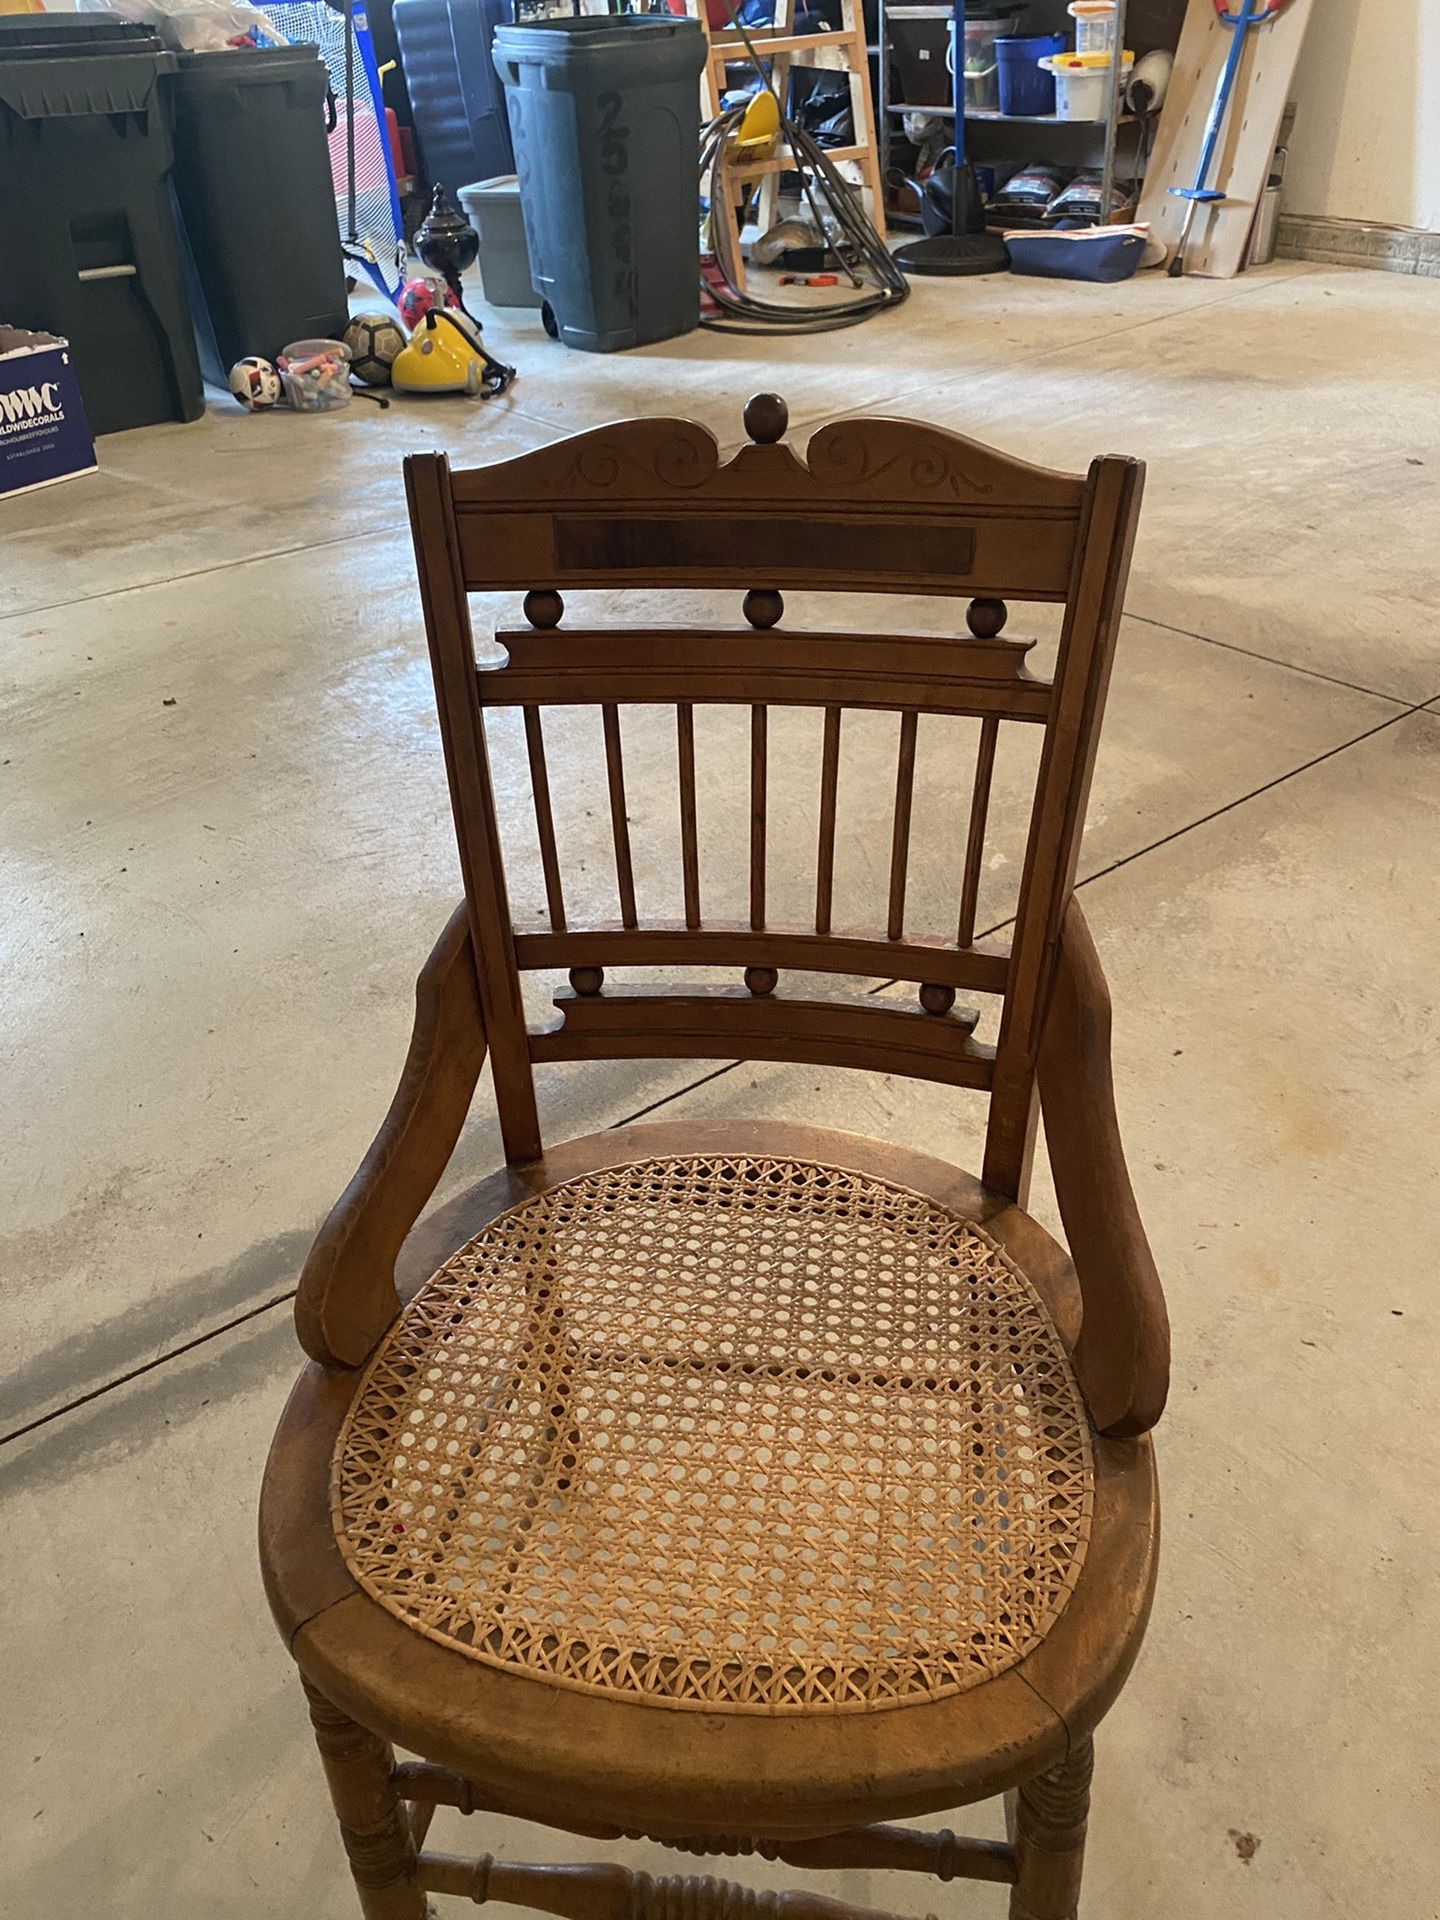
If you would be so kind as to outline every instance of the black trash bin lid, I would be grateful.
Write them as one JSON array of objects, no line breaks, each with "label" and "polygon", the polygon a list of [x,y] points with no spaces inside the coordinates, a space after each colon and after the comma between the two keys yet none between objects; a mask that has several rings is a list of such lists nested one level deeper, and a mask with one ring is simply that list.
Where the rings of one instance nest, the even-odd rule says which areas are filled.
[{"label": "black trash bin lid", "polygon": [[538,46],[548,49],[621,40],[699,39],[703,30],[694,16],[624,14],[546,17],[501,24],[495,28],[495,46],[511,52],[531,50]]},{"label": "black trash bin lid", "polygon": [[282,66],[309,72],[324,63],[319,48],[314,43],[302,42],[249,47],[180,51],[176,53],[179,75],[189,80],[253,83],[273,78]]},{"label": "black trash bin lid", "polygon": [[0,60],[54,56],[81,57],[90,54],[103,55],[163,52],[162,42],[154,28],[143,23],[121,20],[88,13],[35,15],[0,15]]}]

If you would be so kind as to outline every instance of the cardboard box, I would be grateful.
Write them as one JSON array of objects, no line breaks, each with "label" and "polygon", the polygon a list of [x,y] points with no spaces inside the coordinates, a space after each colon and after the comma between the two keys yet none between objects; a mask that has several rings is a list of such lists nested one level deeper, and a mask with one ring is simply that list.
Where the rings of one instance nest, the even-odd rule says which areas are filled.
[{"label": "cardboard box", "polygon": [[97,470],[95,449],[67,343],[60,341],[0,352],[0,500]]}]

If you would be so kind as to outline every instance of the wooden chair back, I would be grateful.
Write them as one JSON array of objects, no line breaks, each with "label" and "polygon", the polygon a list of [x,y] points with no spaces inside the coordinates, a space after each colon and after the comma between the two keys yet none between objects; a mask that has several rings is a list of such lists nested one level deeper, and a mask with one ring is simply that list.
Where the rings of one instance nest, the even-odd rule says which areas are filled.
[{"label": "wooden chair back", "polygon": [[[443,454],[406,461],[407,494],[497,1101],[508,1158],[530,1160],[542,1151],[532,1075],[535,1061],[620,1057],[769,1059],[880,1069],[978,1089],[990,1096],[984,1179],[995,1190],[1023,1199],[1034,1140],[1036,1059],[1065,907],[1071,890],[1139,507],[1144,468],[1130,458],[1101,457],[1083,478],[1042,469],[921,423],[882,418],[842,420],[817,431],[801,457],[787,444],[784,402],[761,394],[744,411],[750,443],[723,464],[713,435],[681,419],[642,419],[597,429],[491,467],[452,473]],[[980,734],[953,942],[905,933],[917,725],[920,714],[972,716]],[[886,922],[858,932],[831,924],[841,715],[850,708],[900,713]],[[556,705],[600,708],[620,922],[576,925],[568,915],[546,765],[543,711]],[[824,710],[813,925],[776,925],[766,910],[768,714],[773,705]],[[709,703],[750,708],[749,915],[723,924],[704,917],[697,824],[694,708]],[[619,710],[630,703],[676,707],[683,924],[644,919],[635,887]],[[997,741],[1002,723],[1044,729],[1014,930],[1008,944],[976,941],[975,922]],[[486,709],[521,708],[549,916],[539,925],[512,921],[485,732]],[[969,600],[965,636],[811,633],[782,626],[784,590],[927,593]],[[744,622],[733,628],[564,627],[562,589],[742,589]],[[919,1005],[793,997],[779,991],[785,969],[915,981]],[[1064,604],[1054,680],[1027,671],[1026,644],[1002,637],[1009,600]],[[527,628],[497,633],[506,663],[477,670],[468,595],[521,589]],[[605,985],[607,968],[735,967],[744,986],[617,993]],[[556,967],[571,971],[558,1027],[531,1032],[522,1007],[521,974]],[[975,1011],[955,1007],[957,991],[1002,997],[996,1044],[977,1042]]]}]

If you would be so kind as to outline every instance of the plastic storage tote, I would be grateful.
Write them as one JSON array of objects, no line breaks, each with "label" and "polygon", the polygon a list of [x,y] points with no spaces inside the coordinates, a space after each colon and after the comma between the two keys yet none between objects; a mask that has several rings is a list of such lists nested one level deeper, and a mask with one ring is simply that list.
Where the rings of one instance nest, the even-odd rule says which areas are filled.
[{"label": "plastic storage tote", "polygon": [[950,49],[953,31],[953,8],[947,3],[886,6],[886,23],[895,74],[895,97],[898,104],[921,107],[948,107],[953,105],[953,81],[950,68]]},{"label": "plastic storage tote", "polygon": [[286,341],[302,335],[342,335],[348,320],[345,266],[340,246],[326,133],[327,69],[313,46],[181,53],[174,87],[177,194],[209,320],[196,316],[207,378],[222,386],[231,363],[248,354],[273,359]]},{"label": "plastic storage tote", "polygon": [[458,199],[480,240],[478,266],[485,300],[492,306],[539,309],[543,302],[533,285],[517,176],[511,174],[459,188]]},{"label": "plastic storage tote", "polygon": [[498,28],[493,60],[505,83],[531,271],[565,344],[591,351],[612,351],[678,335],[699,325],[698,187],[699,81],[705,58],[705,38],[698,20],[669,15],[555,17]]},{"label": "plastic storage tote", "polygon": [[[1096,122],[1105,120],[1113,62],[1104,55],[1059,54],[1041,61],[1039,65],[1053,73],[1056,89],[1056,116],[1063,120]],[[1133,68],[1135,55],[1127,50],[1123,55],[1119,84],[1122,95]]]},{"label": "plastic storage tote", "polygon": [[514,164],[503,90],[490,56],[495,29],[510,13],[506,0],[394,0],[393,25],[420,148],[419,161],[431,186],[443,184],[452,198],[463,185],[510,172]]},{"label": "plastic storage tote", "polygon": [[1054,116],[1056,106],[1054,75],[1039,64],[1042,59],[1062,53],[1066,44],[1064,34],[1052,34],[1000,38],[995,42],[998,66],[999,111],[1005,115],[1031,117]]},{"label": "plastic storage tote", "polygon": [[163,92],[176,62],[147,27],[89,14],[0,16],[0,244],[7,320],[67,338],[92,431],[101,434],[163,421],[195,419],[203,410],[203,389],[186,294],[170,190],[172,148]]},{"label": "plastic storage tote", "polygon": [[967,114],[992,114],[999,111],[999,67],[997,44],[999,39],[1016,35],[1024,10],[1022,6],[977,5],[971,0],[966,9],[964,33],[964,97]]}]

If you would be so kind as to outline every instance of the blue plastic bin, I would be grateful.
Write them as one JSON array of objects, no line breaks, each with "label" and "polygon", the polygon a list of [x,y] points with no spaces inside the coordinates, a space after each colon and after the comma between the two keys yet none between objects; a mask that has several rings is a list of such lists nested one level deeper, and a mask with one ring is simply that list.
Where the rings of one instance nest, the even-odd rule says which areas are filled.
[{"label": "blue plastic bin", "polygon": [[1024,116],[1054,116],[1056,106],[1054,75],[1038,65],[1039,60],[1066,51],[1069,44],[1064,33],[1041,35],[1000,37],[995,42],[998,67],[999,110],[1003,115]]}]

